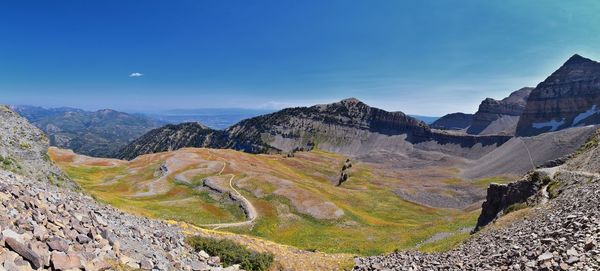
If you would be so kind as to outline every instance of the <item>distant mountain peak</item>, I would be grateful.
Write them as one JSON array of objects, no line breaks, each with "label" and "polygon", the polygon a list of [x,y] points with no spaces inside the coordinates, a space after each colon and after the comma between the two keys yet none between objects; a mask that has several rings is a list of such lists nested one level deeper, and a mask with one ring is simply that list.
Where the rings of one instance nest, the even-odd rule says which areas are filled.
[{"label": "distant mountain peak", "polygon": [[340,103],[344,105],[345,106],[350,107],[355,106],[359,104],[364,104],[361,101],[356,98],[352,97],[348,98],[347,98],[340,101]]},{"label": "distant mountain peak", "polygon": [[531,93],[527,101],[526,107],[520,118],[517,130],[517,136],[532,136],[547,132],[560,130],[575,126],[600,124],[600,115],[596,113],[596,108],[600,103],[600,88],[597,83],[600,78],[600,63],[576,54],[570,58],[558,69],[537,86]]},{"label": "distant mountain peak", "polygon": [[590,59],[583,57],[582,56],[578,54],[575,54],[569,58],[564,64],[564,66],[581,64],[586,63],[596,63],[596,62]]},{"label": "distant mountain peak", "polygon": [[350,98],[346,98],[340,101],[343,103],[347,102],[351,102],[355,103],[362,102],[356,98],[352,97],[348,97]]}]

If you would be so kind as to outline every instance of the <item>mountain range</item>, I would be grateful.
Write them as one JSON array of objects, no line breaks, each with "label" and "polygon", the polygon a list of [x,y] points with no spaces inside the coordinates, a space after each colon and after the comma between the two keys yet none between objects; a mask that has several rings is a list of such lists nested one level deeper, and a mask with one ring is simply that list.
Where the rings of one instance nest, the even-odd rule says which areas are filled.
[{"label": "mountain range", "polygon": [[[118,158],[132,159],[139,155],[161,151],[172,150],[182,147],[196,147],[229,148],[252,153],[290,153],[303,150],[320,149],[355,156],[367,155],[379,150],[403,154],[413,151],[412,145],[422,143],[433,142],[420,149],[436,149],[444,153],[453,153],[460,149],[469,148],[478,144],[482,148],[500,145],[508,140],[508,136],[483,136],[459,135],[433,130],[426,124],[401,112],[390,112],[369,106],[354,98],[349,98],[336,103],[284,109],[276,112],[244,120],[223,131],[214,130],[200,125],[188,124],[158,128],[132,142],[116,154]],[[188,133],[187,129],[193,125],[198,133]],[[168,137],[158,137],[157,134],[169,134]]]},{"label": "mountain range", "polygon": [[534,88],[525,87],[513,92],[507,97],[501,100],[496,100],[492,98],[487,98],[480,103],[478,111],[474,114],[456,113],[452,113],[444,116],[431,124],[432,127],[445,130],[463,130],[466,134],[484,135],[495,134],[514,135],[516,130],[517,124],[527,102],[528,96]]},{"label": "mountain range", "polygon": [[79,153],[99,157],[110,157],[118,150],[131,141],[152,129],[166,124],[142,115],[124,113],[109,109],[94,111],[87,111],[75,108],[64,107],[60,108],[45,108],[32,106],[19,105],[10,107],[48,135],[50,145],[74,150]]}]

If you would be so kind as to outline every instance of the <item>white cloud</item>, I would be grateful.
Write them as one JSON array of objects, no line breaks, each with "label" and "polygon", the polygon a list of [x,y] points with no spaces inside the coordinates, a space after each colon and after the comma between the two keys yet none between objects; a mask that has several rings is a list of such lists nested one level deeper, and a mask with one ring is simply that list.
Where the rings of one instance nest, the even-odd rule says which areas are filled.
[{"label": "white cloud", "polygon": [[143,76],[143,74],[138,72],[133,72],[135,73],[132,73],[128,76],[134,78]]}]

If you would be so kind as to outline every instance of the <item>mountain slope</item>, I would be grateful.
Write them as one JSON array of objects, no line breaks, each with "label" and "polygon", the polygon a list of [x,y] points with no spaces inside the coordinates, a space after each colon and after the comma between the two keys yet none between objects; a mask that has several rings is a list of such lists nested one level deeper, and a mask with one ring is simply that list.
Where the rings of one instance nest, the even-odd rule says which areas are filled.
[{"label": "mountain slope", "polygon": [[550,131],[555,131],[575,126],[580,126],[600,123],[600,114],[598,114],[600,102],[600,63],[587,59],[576,54],[570,58],[556,71],[537,86],[531,93],[527,101],[526,107],[518,123],[517,136],[531,136]]},{"label": "mountain slope", "polygon": [[487,202],[483,205],[486,212],[481,214],[496,216],[496,223],[488,226],[457,247],[445,253],[429,254],[411,251],[394,253],[387,255],[357,259],[354,270],[406,270],[410,267],[414,270],[600,270],[600,260],[597,251],[600,239],[598,228],[600,224],[600,180],[598,159],[587,159],[597,156],[599,137],[597,133],[569,160],[562,166],[540,169],[517,182],[506,185],[492,184],[488,190]]},{"label": "mountain slope", "polygon": [[490,98],[485,99],[480,105],[478,110],[473,116],[473,120],[470,126],[467,130],[467,133],[472,134],[514,134],[519,117],[524,109],[526,104],[526,100],[533,88],[525,87],[513,92],[507,97],[501,100],[497,100]]},{"label": "mountain slope", "polygon": [[67,180],[61,172],[50,160],[47,153],[49,145],[48,140],[45,134],[16,113],[12,111],[7,107],[2,105],[0,108],[0,169],[6,170],[38,180],[42,180],[65,185],[72,186],[71,182]]},{"label": "mountain slope", "polygon": [[27,106],[12,106],[13,110],[25,117],[36,126],[44,131],[48,136],[51,145],[59,147],[72,149],[78,153],[100,157],[109,157],[116,151],[131,141],[153,128],[159,127],[163,123],[138,115],[134,115],[107,109],[91,112],[78,109],[65,107],[48,109],[39,107]]},{"label": "mountain slope", "polygon": [[140,155],[159,152],[175,150],[186,147],[207,147],[218,148],[223,146],[227,141],[227,135],[224,131],[214,130],[195,122],[189,122],[175,125],[171,124],[158,128],[152,130],[140,137],[136,139],[117,152],[116,157],[120,159],[126,159],[130,160]]},{"label": "mountain slope", "polygon": [[432,123],[431,127],[436,129],[453,130],[461,130],[469,127],[473,120],[473,114],[467,114],[458,112],[460,113],[453,113],[445,115]]},{"label": "mountain slope", "polygon": [[544,164],[549,161],[562,158],[570,154],[576,150],[593,134],[597,127],[574,127],[574,128],[553,132],[544,133],[539,135],[528,137],[513,137],[509,141],[478,159],[470,161],[461,173],[461,177],[468,179],[476,179],[493,176],[508,174],[519,176],[536,167]]}]

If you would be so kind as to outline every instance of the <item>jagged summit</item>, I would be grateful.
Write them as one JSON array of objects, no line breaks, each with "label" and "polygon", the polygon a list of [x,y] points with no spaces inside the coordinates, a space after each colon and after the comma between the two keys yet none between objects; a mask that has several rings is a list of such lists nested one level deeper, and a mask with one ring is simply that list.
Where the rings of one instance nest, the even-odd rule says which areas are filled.
[{"label": "jagged summit", "polygon": [[558,83],[560,79],[563,82],[570,80],[585,80],[589,78],[589,76],[597,76],[596,72],[600,72],[600,63],[596,61],[583,57],[577,54],[576,54],[571,57],[558,69],[553,73],[545,80],[537,86],[543,85],[549,83]]},{"label": "jagged summit", "polygon": [[353,106],[359,104],[364,104],[363,102],[356,98],[352,97],[348,98],[347,98],[340,101],[339,103],[350,106]]},{"label": "jagged summit", "polygon": [[526,107],[519,121],[517,129],[517,136],[529,136],[551,131],[555,131],[575,126],[600,124],[600,114],[597,114],[600,103],[600,63],[575,54],[533,90],[528,98]]},{"label": "jagged summit", "polygon": [[[348,109],[358,108],[365,109],[369,108],[370,107],[358,99],[353,97],[349,97],[336,102],[324,104],[320,104],[313,106],[311,106],[320,110],[330,110],[331,108],[335,108],[342,107]],[[303,108],[312,108],[310,107],[300,107]]]},{"label": "jagged summit", "polygon": [[564,64],[563,66],[568,65],[573,65],[585,63],[597,63],[597,62],[587,58],[583,57],[582,56],[578,54],[575,54],[569,58]]}]

